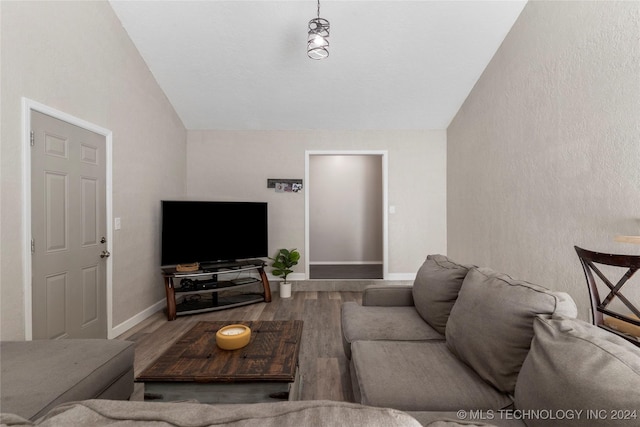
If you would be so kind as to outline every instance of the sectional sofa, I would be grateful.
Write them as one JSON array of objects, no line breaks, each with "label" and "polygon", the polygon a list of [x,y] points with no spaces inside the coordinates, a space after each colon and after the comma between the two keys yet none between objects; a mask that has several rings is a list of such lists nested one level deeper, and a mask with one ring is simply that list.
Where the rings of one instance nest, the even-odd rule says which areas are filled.
[{"label": "sectional sofa", "polygon": [[362,303],[349,302],[343,303],[341,315],[344,349],[350,361],[350,373],[356,402],[366,405],[404,410],[425,425],[436,422],[443,423],[473,422],[484,425],[528,426],[588,425],[593,426],[640,425],[640,354],[638,348],[623,339],[576,318],[576,305],[568,294],[554,291],[484,268],[460,264],[442,255],[429,255],[419,271],[413,286],[372,286],[364,291]]},{"label": "sectional sofa", "polygon": [[[457,263],[441,255],[429,255],[418,272],[413,286],[371,286],[364,291],[362,303],[344,302],[341,315],[344,350],[350,360],[350,371],[356,402],[309,401],[226,405],[206,405],[193,402],[168,403],[136,402],[112,399],[127,399],[132,389],[133,344],[114,340],[101,343],[54,341],[46,345],[64,346],[43,354],[44,343],[2,344],[2,411],[0,424],[10,426],[39,426],[162,425],[185,426],[228,425],[248,427],[326,425],[434,427],[473,426],[526,427],[551,426],[640,426],[640,349],[619,337],[575,318],[578,310],[569,295],[515,279],[489,269]],[[23,362],[33,363],[31,375],[26,375]],[[59,376],[61,364],[69,374]]]}]

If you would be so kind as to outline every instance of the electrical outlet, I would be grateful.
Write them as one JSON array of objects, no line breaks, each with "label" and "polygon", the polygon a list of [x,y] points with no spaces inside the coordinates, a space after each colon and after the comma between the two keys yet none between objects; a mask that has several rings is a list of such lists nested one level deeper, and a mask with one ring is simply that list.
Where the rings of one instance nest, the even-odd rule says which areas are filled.
[{"label": "electrical outlet", "polygon": [[116,230],[120,230],[121,228],[121,219],[120,217],[116,217],[114,220],[114,229]]}]

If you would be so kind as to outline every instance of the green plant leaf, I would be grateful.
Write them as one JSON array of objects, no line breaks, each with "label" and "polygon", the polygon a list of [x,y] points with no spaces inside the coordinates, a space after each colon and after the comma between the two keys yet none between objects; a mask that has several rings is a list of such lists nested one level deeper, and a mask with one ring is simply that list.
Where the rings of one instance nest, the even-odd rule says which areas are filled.
[{"label": "green plant leaf", "polygon": [[284,249],[280,249],[274,258],[269,257],[273,262],[271,266],[275,269],[271,272],[275,276],[282,276],[286,282],[288,274],[293,272],[292,267],[298,264],[298,262],[301,256],[297,249],[292,249],[290,250],[282,248]]}]

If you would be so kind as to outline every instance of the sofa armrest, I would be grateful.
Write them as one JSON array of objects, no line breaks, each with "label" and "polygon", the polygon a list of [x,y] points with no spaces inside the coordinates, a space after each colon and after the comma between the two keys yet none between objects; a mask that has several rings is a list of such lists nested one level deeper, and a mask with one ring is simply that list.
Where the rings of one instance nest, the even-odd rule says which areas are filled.
[{"label": "sofa armrest", "polygon": [[414,304],[412,289],[412,285],[371,285],[366,287],[363,293],[362,304],[364,306],[413,306]]}]

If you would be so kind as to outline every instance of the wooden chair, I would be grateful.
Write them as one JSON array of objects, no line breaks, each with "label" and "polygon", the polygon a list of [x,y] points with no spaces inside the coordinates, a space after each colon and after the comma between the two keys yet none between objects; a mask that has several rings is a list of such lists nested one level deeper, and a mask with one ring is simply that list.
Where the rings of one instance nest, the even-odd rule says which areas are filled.
[{"label": "wooden chair", "polygon": [[[574,246],[584,270],[590,296],[593,324],[622,337],[640,347],[640,310],[622,294],[621,289],[626,282],[640,269],[640,256],[609,254],[590,251]],[[595,264],[617,267],[627,270],[614,285]],[[632,314],[624,314],[612,309],[608,306],[615,298],[619,299]],[[611,290],[602,301],[599,294],[595,275]]]}]

